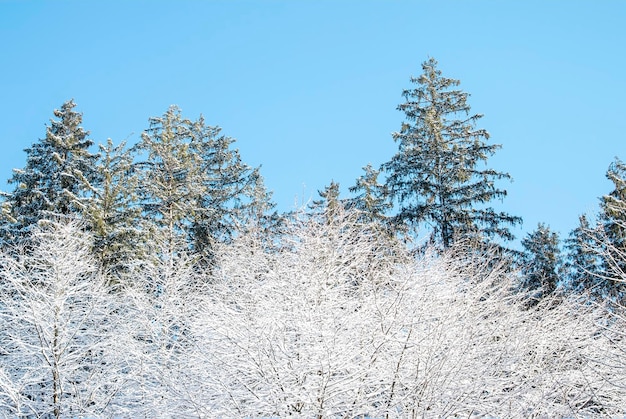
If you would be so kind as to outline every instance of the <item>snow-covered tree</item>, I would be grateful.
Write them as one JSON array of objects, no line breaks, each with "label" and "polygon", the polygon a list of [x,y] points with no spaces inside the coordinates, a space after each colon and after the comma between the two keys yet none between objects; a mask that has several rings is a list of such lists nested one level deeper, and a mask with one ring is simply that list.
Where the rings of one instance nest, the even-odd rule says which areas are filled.
[{"label": "snow-covered tree", "polygon": [[240,227],[248,223],[247,217],[255,216],[258,220],[261,213],[273,207],[258,169],[252,169],[241,161],[238,150],[230,148],[235,139],[220,135],[220,128],[206,125],[202,116],[196,122],[183,118],[179,109],[173,105],[162,117],[150,119],[150,128],[142,134],[142,141],[134,148],[143,160],[136,165],[140,174],[139,187],[140,196],[146,218],[157,228],[157,232],[174,246],[193,249],[198,254],[209,256],[216,243],[228,241]]},{"label": "snow-covered tree", "polygon": [[610,166],[606,176],[614,185],[614,190],[600,199],[600,211],[595,225],[591,225],[585,216],[581,218],[579,227],[572,232],[572,238],[568,245],[569,259],[569,271],[573,288],[590,293],[593,299],[605,299],[622,304],[626,296],[626,165],[617,158]]},{"label": "snow-covered tree", "polygon": [[469,94],[457,89],[460,81],[443,77],[437,66],[437,61],[432,58],[422,64],[423,74],[410,80],[418,87],[403,91],[406,102],[397,107],[407,118],[399,132],[392,134],[399,147],[398,153],[381,167],[388,175],[386,183],[392,198],[400,205],[396,218],[400,221],[417,226],[427,225],[432,230],[433,240],[444,248],[450,248],[457,240],[478,237],[482,239],[496,238],[513,239],[508,226],[520,223],[522,219],[487,207],[495,199],[502,199],[507,193],[496,185],[496,181],[510,179],[510,175],[485,167],[487,160],[501,146],[486,144],[489,137],[488,131],[474,127],[482,115],[470,113],[470,107],[467,101]]},{"label": "snow-covered tree", "polygon": [[[191,356],[199,343],[190,326],[204,313],[200,311],[204,299],[209,293],[206,287],[207,282],[198,276],[192,259],[183,251],[144,263],[140,272],[136,274],[131,285],[123,290],[121,297],[130,302],[133,309],[130,316],[125,319],[126,330],[132,340],[127,343],[126,351],[130,354],[127,370],[128,384],[120,393],[129,416],[138,417],[211,417],[202,407],[209,404],[196,395],[201,388],[196,388],[207,367]],[[168,248],[164,247],[161,251],[164,255]]]},{"label": "snow-covered tree", "polygon": [[126,330],[121,324],[126,312],[122,303],[113,300],[105,280],[98,272],[92,256],[90,239],[82,226],[72,223],[51,221],[32,229],[27,245],[0,254],[0,275],[3,285],[0,297],[0,417],[91,417],[110,416],[119,406],[117,396],[126,383]]},{"label": "snow-covered tree", "polygon": [[38,221],[52,217],[82,214],[87,211],[93,192],[92,182],[95,178],[96,156],[88,150],[94,144],[88,137],[89,133],[81,127],[82,115],[74,110],[76,104],[71,100],[62,105],[60,109],[54,111],[54,115],[58,120],[52,119],[46,130],[46,136],[25,150],[27,154],[26,168],[14,169],[14,173],[9,183],[15,185],[13,192],[4,194],[2,234],[11,243],[25,236],[32,226],[36,225]]},{"label": "snow-covered tree", "polygon": [[526,291],[532,293],[532,298],[536,301],[554,292],[559,284],[562,261],[560,251],[558,234],[552,231],[545,224],[539,223],[536,229],[525,237],[521,243],[524,249],[521,256],[521,288]]},{"label": "snow-covered tree", "polygon": [[310,216],[294,224],[282,252],[266,252],[254,236],[239,236],[232,244],[220,248],[211,293],[192,328],[197,343],[191,357],[204,368],[194,385],[193,405],[208,415],[238,417],[269,417],[293,415],[308,417],[507,417],[569,417],[624,414],[620,405],[626,400],[622,364],[603,365],[603,352],[617,351],[599,309],[567,301],[555,306],[548,296],[533,308],[525,308],[526,296],[510,292],[515,283],[506,266],[486,262],[483,256],[459,258],[459,251],[442,253],[425,252],[414,262],[395,260],[368,271],[369,255],[378,251],[370,234],[374,230],[352,228],[356,215],[349,215],[332,225]]},{"label": "snow-covered tree", "polygon": [[155,249],[163,246],[158,242],[167,243],[166,250],[167,254],[174,254],[175,250],[183,250],[188,247],[188,241],[193,220],[200,212],[211,210],[199,206],[199,198],[203,193],[201,157],[193,151],[190,144],[195,133],[191,121],[183,118],[179,109],[172,105],[163,116],[150,118],[150,127],[142,134],[141,141],[133,148],[142,160],[135,165],[138,176],[138,191],[145,221],[144,227],[153,239]]},{"label": "snow-covered tree", "polygon": [[579,293],[583,293],[587,292],[593,295],[597,296],[601,295],[602,281],[600,273],[601,260],[596,251],[596,245],[600,232],[597,227],[592,227],[586,215],[579,216],[579,224],[570,234],[568,238],[565,242],[566,256],[564,267],[564,272],[567,289]]},{"label": "snow-covered tree", "polygon": [[201,183],[201,192],[198,205],[205,210],[198,213],[192,224],[193,247],[197,253],[202,253],[210,258],[214,248],[218,243],[230,241],[241,228],[251,222],[255,223],[259,222],[273,224],[272,217],[266,218],[267,213],[275,206],[271,201],[271,195],[265,188],[259,168],[253,168],[243,162],[238,149],[231,147],[236,140],[222,134],[219,127],[206,126],[202,117],[193,124],[194,138],[192,149],[200,159],[202,176]]},{"label": "snow-covered tree", "polygon": [[355,185],[349,188],[350,193],[356,193],[357,195],[349,201],[349,206],[362,212],[364,222],[378,222],[382,225],[388,224],[388,213],[392,206],[386,185],[379,183],[379,179],[380,171],[373,168],[370,163],[363,168],[364,173],[357,179]]},{"label": "snow-covered tree", "polygon": [[141,208],[138,204],[138,179],[133,170],[133,158],[131,152],[126,147],[124,142],[116,146],[109,139],[105,145],[100,145],[100,153],[97,169],[98,176],[93,200],[89,213],[89,219],[94,239],[94,251],[97,259],[111,280],[118,282],[129,273],[129,268],[136,265],[137,259],[145,258],[145,254],[148,250],[144,241],[146,234],[142,228]]},{"label": "snow-covered tree", "polygon": [[614,184],[614,190],[601,198],[601,207],[600,220],[603,234],[601,243],[602,247],[603,274],[607,280],[606,293],[618,299],[626,299],[626,164],[620,160],[616,158],[607,171],[606,177]]}]

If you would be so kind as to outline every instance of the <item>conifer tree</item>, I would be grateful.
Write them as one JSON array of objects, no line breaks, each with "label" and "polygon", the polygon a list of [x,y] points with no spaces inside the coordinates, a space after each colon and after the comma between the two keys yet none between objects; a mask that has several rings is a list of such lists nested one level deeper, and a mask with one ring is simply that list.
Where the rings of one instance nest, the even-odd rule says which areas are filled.
[{"label": "conifer tree", "polygon": [[522,279],[521,288],[527,291],[530,291],[534,300],[538,300],[554,292],[557,288],[559,281],[559,273],[562,263],[560,254],[558,234],[551,231],[549,227],[540,223],[534,231],[529,233],[527,237],[523,239],[521,243],[524,249],[522,256]]},{"label": "conifer tree", "polygon": [[571,237],[567,244],[568,256],[567,268],[572,289],[590,294],[592,298],[602,299],[622,304],[626,296],[626,166],[621,160],[617,159],[609,166],[606,176],[614,185],[614,190],[600,198],[600,210],[597,223],[592,226],[584,215],[580,219],[580,225],[571,233]]},{"label": "conifer tree", "polygon": [[358,195],[350,200],[350,207],[354,208],[362,213],[362,221],[368,223],[375,222],[383,225],[387,224],[388,220],[387,214],[392,205],[388,198],[388,191],[386,185],[380,184],[378,180],[380,171],[373,168],[371,164],[369,164],[363,168],[364,173],[358,178],[355,185],[349,188],[350,192]]},{"label": "conifer tree", "polygon": [[237,149],[230,148],[235,139],[220,134],[220,128],[206,125],[202,116],[196,122],[183,118],[180,110],[172,105],[163,117],[150,119],[150,127],[142,136],[142,140],[135,149],[145,160],[137,164],[139,175],[139,194],[146,219],[156,228],[155,232],[170,244],[168,248],[173,252],[177,248],[191,249],[196,253],[209,257],[215,244],[219,242],[228,242],[240,227],[245,225],[249,216],[270,209],[273,205],[265,188],[258,169],[254,169],[243,163]]},{"label": "conifer tree", "polygon": [[326,223],[331,224],[335,221],[337,217],[345,208],[344,202],[339,198],[340,194],[340,185],[334,180],[322,190],[318,190],[318,194],[321,199],[315,200],[312,203],[312,209],[317,212],[321,213]]},{"label": "conifer tree", "polygon": [[460,239],[482,237],[512,239],[508,226],[520,223],[521,218],[497,211],[487,206],[492,200],[504,198],[506,191],[496,187],[496,181],[511,178],[508,174],[484,167],[488,158],[501,146],[486,144],[489,137],[488,131],[475,126],[482,115],[469,113],[468,94],[456,88],[460,81],[443,77],[441,71],[437,69],[437,61],[432,58],[422,64],[423,74],[410,80],[417,86],[402,93],[406,101],[397,108],[407,116],[400,131],[392,134],[399,147],[398,153],[382,167],[389,174],[386,183],[392,198],[400,205],[396,220],[417,226],[428,225],[432,228],[432,238],[446,249]]},{"label": "conifer tree", "polygon": [[96,176],[95,169],[97,156],[88,150],[94,144],[88,137],[89,133],[81,127],[82,115],[74,110],[76,104],[71,100],[62,105],[60,109],[54,111],[54,116],[59,119],[52,119],[46,129],[46,136],[26,149],[27,157],[26,168],[16,169],[9,183],[15,185],[13,192],[4,195],[5,201],[3,207],[4,220],[2,224],[3,236],[11,242],[24,237],[31,227],[41,220],[61,216],[69,216],[82,217],[89,207],[93,196],[93,182]]},{"label": "conifer tree", "polygon": [[142,133],[141,140],[132,150],[145,159],[135,164],[135,169],[138,175],[138,192],[144,218],[147,222],[145,228],[153,240],[156,248],[166,249],[166,253],[173,255],[176,251],[187,247],[190,225],[201,209],[198,205],[198,198],[202,193],[203,184],[201,180],[202,175],[200,158],[191,148],[190,143],[194,134],[191,121],[183,118],[179,109],[172,105],[163,116],[150,118],[150,127]]},{"label": "conifer tree", "polygon": [[626,164],[616,157],[605,175],[614,185],[614,190],[601,198],[599,219],[602,234],[597,247],[597,252],[602,260],[601,265],[603,285],[603,295],[613,300],[623,301],[626,297]]},{"label": "conifer tree", "polygon": [[579,225],[570,233],[569,238],[565,241],[566,259],[564,267],[564,271],[567,281],[567,287],[571,290],[577,292],[589,292],[592,294],[598,294],[600,283],[600,259],[598,254],[595,250],[598,242],[598,237],[599,230],[591,225],[586,215],[579,216]]},{"label": "conifer tree", "polygon": [[235,139],[221,134],[221,128],[205,125],[204,119],[202,117],[192,125],[194,134],[191,149],[199,159],[201,175],[197,206],[203,210],[197,212],[192,223],[192,245],[195,251],[210,256],[216,243],[230,241],[237,232],[250,221],[250,216],[260,221],[263,213],[272,209],[274,205],[271,201],[271,195],[265,188],[259,168],[252,168],[243,162],[238,150],[231,147]]},{"label": "conifer tree", "polygon": [[626,252],[626,164],[617,158],[610,166],[607,172],[606,177],[613,183],[614,187],[613,191],[601,198],[601,221],[603,224],[605,233],[608,240],[605,261],[605,268],[609,276],[624,279],[626,271],[626,260],[623,259]]},{"label": "conifer tree", "polygon": [[133,170],[133,157],[125,142],[115,146],[109,138],[106,145],[99,145],[100,151],[100,157],[97,167],[98,176],[96,192],[90,212],[90,216],[94,241],[94,249],[97,260],[108,273],[110,277],[119,279],[137,259],[141,259],[146,250],[144,244],[144,233],[141,227],[141,208],[138,204],[138,179]]}]

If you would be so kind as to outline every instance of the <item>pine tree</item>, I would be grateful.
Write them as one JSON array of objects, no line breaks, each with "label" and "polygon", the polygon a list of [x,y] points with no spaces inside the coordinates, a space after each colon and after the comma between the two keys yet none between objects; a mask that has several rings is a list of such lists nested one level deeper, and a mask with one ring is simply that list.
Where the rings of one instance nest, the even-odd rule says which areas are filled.
[{"label": "pine tree", "polygon": [[81,127],[82,115],[74,110],[76,104],[71,100],[62,105],[60,109],[54,111],[54,115],[58,120],[52,119],[46,129],[46,136],[25,150],[27,154],[26,168],[16,169],[9,183],[15,185],[13,192],[4,195],[5,201],[3,205],[4,220],[2,227],[4,237],[10,241],[22,239],[30,229],[41,220],[53,218],[57,216],[73,217],[82,217],[88,209],[93,198],[93,183],[96,177],[95,170],[97,156],[88,150],[94,144],[88,137],[89,133]]},{"label": "pine tree", "polygon": [[418,87],[403,92],[406,102],[398,106],[398,110],[403,111],[407,119],[400,131],[392,134],[399,147],[398,153],[382,167],[388,173],[387,184],[391,197],[401,205],[395,219],[416,226],[426,224],[431,226],[433,239],[446,249],[460,239],[480,237],[491,238],[497,237],[509,240],[513,237],[507,226],[520,223],[522,219],[502,212],[498,213],[486,205],[495,199],[506,197],[506,191],[496,187],[495,181],[510,178],[508,174],[482,167],[500,146],[486,144],[489,137],[488,131],[474,127],[482,115],[470,113],[470,107],[467,101],[469,94],[455,88],[461,83],[457,80],[443,77],[437,66],[437,61],[432,58],[422,64],[423,74],[410,80]]},{"label": "pine tree", "polygon": [[194,219],[203,209],[198,206],[198,200],[203,188],[201,160],[190,146],[194,133],[191,121],[183,118],[179,109],[172,105],[163,116],[150,118],[150,127],[142,133],[141,140],[132,150],[145,159],[135,164],[135,169],[138,176],[138,193],[142,209],[146,232],[152,237],[153,245],[158,249],[164,249],[170,256],[182,249],[186,249],[191,226]]},{"label": "pine tree", "polygon": [[562,263],[560,254],[558,234],[551,231],[549,227],[540,223],[536,229],[523,239],[521,243],[524,249],[522,257],[522,276],[521,289],[531,292],[533,300],[538,300],[545,297],[550,294],[554,293],[557,288],[559,281],[559,273]]},{"label": "pine tree", "polygon": [[114,147],[112,140],[108,139],[106,145],[100,145],[100,157],[97,167],[98,176],[96,192],[90,212],[90,218],[94,240],[94,250],[97,260],[109,275],[117,281],[126,273],[134,261],[142,258],[146,251],[144,243],[144,234],[141,228],[141,208],[138,204],[138,179],[133,170],[133,155],[124,142]]},{"label": "pine tree", "polygon": [[193,124],[194,139],[191,144],[191,148],[200,161],[201,178],[197,204],[202,210],[195,215],[192,225],[192,246],[197,253],[201,253],[210,258],[216,243],[229,242],[249,221],[252,216],[258,221],[262,218],[262,214],[272,209],[274,205],[271,201],[271,195],[265,188],[259,168],[252,168],[242,161],[239,151],[231,147],[235,139],[221,134],[221,128],[205,125],[204,119],[201,118]]},{"label": "pine tree", "polygon": [[600,259],[596,249],[599,230],[591,226],[588,219],[584,214],[579,217],[579,225],[570,233],[569,238],[565,241],[566,257],[566,261],[564,267],[565,274],[568,282],[567,287],[571,290],[579,293],[584,292],[589,292],[597,295],[602,281],[600,277]]},{"label": "pine tree", "polygon": [[602,226],[602,236],[598,248],[598,252],[602,260],[602,275],[605,281],[605,290],[604,294],[612,299],[623,300],[626,296],[626,164],[620,160],[616,158],[607,171],[606,176],[614,185],[614,189],[609,194],[602,197],[600,205],[601,209],[599,219]]},{"label": "pine tree", "polygon": [[356,184],[348,189],[349,191],[357,196],[351,199],[349,206],[356,209],[362,213],[362,221],[366,223],[379,223],[382,225],[388,225],[388,218],[387,214],[392,205],[388,198],[389,193],[385,184],[380,184],[378,180],[380,171],[373,168],[371,164],[369,164],[363,168],[364,173],[356,180]]}]

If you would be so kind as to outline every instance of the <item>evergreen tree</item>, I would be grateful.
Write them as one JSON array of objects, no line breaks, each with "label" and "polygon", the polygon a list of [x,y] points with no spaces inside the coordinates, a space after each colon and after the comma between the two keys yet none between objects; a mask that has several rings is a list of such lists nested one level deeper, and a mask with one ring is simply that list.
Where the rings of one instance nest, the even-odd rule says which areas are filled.
[{"label": "evergreen tree", "polygon": [[344,202],[339,198],[340,194],[340,184],[334,181],[334,180],[322,190],[318,190],[318,194],[321,199],[313,200],[311,209],[321,214],[327,224],[331,224],[336,221],[337,217],[345,208]]},{"label": "evergreen tree", "polygon": [[70,100],[62,105],[60,109],[54,111],[54,116],[59,119],[52,119],[46,129],[46,136],[25,150],[27,154],[26,168],[16,169],[9,183],[15,185],[13,192],[4,195],[2,231],[4,238],[13,241],[23,238],[30,229],[41,220],[62,216],[71,216],[82,217],[90,206],[94,189],[92,183],[96,177],[95,168],[97,156],[88,150],[94,144],[88,137],[89,133],[81,126],[82,114],[76,112],[74,100]]},{"label": "evergreen tree", "polygon": [[601,280],[600,277],[600,259],[596,249],[599,237],[597,228],[592,228],[585,214],[579,217],[579,225],[570,234],[569,238],[565,241],[566,257],[566,261],[564,267],[564,273],[568,281],[567,286],[570,290],[580,293],[585,291],[594,294],[598,293]]},{"label": "evergreen tree", "polygon": [[141,140],[132,150],[145,159],[135,164],[135,169],[138,175],[138,192],[144,218],[147,223],[145,227],[157,249],[165,249],[166,254],[173,255],[179,250],[186,248],[192,222],[203,209],[198,206],[199,197],[202,193],[202,170],[200,157],[192,149],[190,145],[195,133],[192,127],[192,122],[183,118],[179,109],[172,105],[163,116],[150,118],[150,127],[142,133]]},{"label": "evergreen tree", "polygon": [[274,249],[278,239],[282,233],[281,230],[286,221],[286,217],[274,210],[276,204],[272,202],[272,193],[267,190],[260,172],[259,168],[255,168],[250,175],[250,181],[252,186],[249,201],[242,209],[242,216],[245,224],[239,229],[252,234],[256,233],[258,239],[264,243],[267,250]]},{"label": "evergreen tree", "polygon": [[613,263],[607,262],[607,270],[610,274],[614,274],[616,278],[624,278],[626,263],[623,259],[624,253],[626,250],[626,164],[617,158],[610,166],[607,172],[606,177],[614,184],[614,190],[601,198],[601,217],[608,240],[609,239],[607,256],[616,262]]},{"label": "evergreen tree", "polygon": [[369,164],[363,168],[364,173],[358,178],[355,185],[349,188],[350,192],[358,195],[350,200],[350,207],[356,209],[362,213],[362,222],[369,223],[375,222],[386,226],[388,222],[387,212],[391,209],[391,203],[388,198],[388,191],[386,185],[379,183],[378,178],[381,172],[373,168],[371,164]]},{"label": "evergreen tree", "polygon": [[599,219],[602,226],[602,236],[597,250],[602,260],[602,276],[604,280],[604,294],[612,299],[623,300],[626,296],[626,164],[616,158],[607,171],[606,177],[613,183],[614,189],[609,194],[602,197],[600,205],[601,209]]},{"label": "evergreen tree", "polygon": [[527,291],[530,291],[534,300],[538,300],[554,292],[557,288],[559,281],[559,271],[562,263],[560,254],[558,233],[552,232],[546,225],[540,223],[534,232],[529,233],[527,237],[523,239],[521,243],[524,249],[522,256],[522,279],[521,288]]},{"label": "evergreen tree", "polygon": [[595,299],[604,299],[621,303],[626,297],[626,165],[617,158],[609,167],[606,176],[614,184],[614,190],[600,198],[600,211],[597,224],[592,227],[585,216],[580,217],[580,225],[573,231],[567,244],[568,256],[567,266],[571,288],[579,292],[587,292]]},{"label": "evergreen tree", "polygon": [[172,253],[177,248],[193,249],[195,253],[210,257],[216,243],[229,241],[248,221],[248,217],[255,216],[273,207],[258,168],[254,169],[243,163],[237,149],[232,149],[231,145],[235,140],[220,134],[220,128],[206,125],[202,116],[196,122],[183,118],[179,109],[172,105],[163,117],[150,119],[150,127],[142,136],[142,140],[134,149],[146,159],[137,165],[139,176],[139,193],[145,217],[156,229],[156,233],[171,245],[167,246]]},{"label": "evergreen tree", "polygon": [[416,226],[426,224],[431,225],[433,238],[446,249],[460,239],[481,237],[490,238],[497,237],[509,240],[513,238],[507,226],[520,223],[522,219],[502,212],[497,212],[486,205],[495,199],[503,198],[507,191],[496,188],[495,181],[511,177],[507,174],[483,167],[500,145],[487,145],[488,131],[474,127],[482,115],[470,113],[470,107],[467,101],[469,94],[455,88],[461,83],[457,80],[443,77],[437,66],[437,61],[432,58],[422,64],[423,74],[410,80],[418,87],[403,92],[406,102],[397,107],[405,114],[407,120],[393,137],[399,146],[398,153],[382,167],[388,173],[387,184],[391,196],[400,206],[396,219]]},{"label": "evergreen tree", "polygon": [[264,218],[263,214],[275,207],[271,200],[271,195],[265,188],[259,168],[253,168],[243,163],[238,150],[231,147],[235,140],[222,134],[220,127],[206,126],[202,117],[192,125],[194,134],[191,148],[199,159],[201,175],[196,205],[203,210],[196,213],[192,225],[192,244],[195,251],[210,257],[217,242],[229,242],[238,231],[249,222],[252,216],[257,222]]},{"label": "evergreen tree", "polygon": [[144,232],[141,228],[141,208],[138,204],[138,179],[133,170],[133,158],[130,150],[126,148],[125,141],[115,147],[110,138],[105,145],[100,145],[100,158],[97,166],[98,178],[96,191],[90,214],[94,239],[94,249],[97,259],[101,265],[108,273],[110,277],[120,279],[128,270],[134,261],[142,259],[146,250],[143,241]]}]

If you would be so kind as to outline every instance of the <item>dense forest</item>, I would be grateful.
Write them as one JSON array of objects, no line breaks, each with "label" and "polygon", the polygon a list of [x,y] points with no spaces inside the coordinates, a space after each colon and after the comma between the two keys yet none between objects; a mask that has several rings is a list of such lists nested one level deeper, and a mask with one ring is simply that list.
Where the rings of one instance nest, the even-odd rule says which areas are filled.
[{"label": "dense forest", "polygon": [[186,117],[174,105],[150,121],[135,145],[107,141],[95,146],[72,99],[55,111],[43,137],[26,149],[27,163],[8,180],[14,190],[2,193],[0,227],[0,413],[4,417],[283,417],[613,417],[626,414],[626,359],[622,342],[626,329],[626,165],[619,159],[606,163],[613,190],[600,191],[598,214],[582,214],[577,228],[562,240],[543,223],[521,240],[522,250],[511,249],[512,227],[522,222],[521,217],[494,210],[493,204],[505,198],[509,174],[489,168],[488,159],[500,148],[479,125],[482,115],[473,113],[458,80],[444,77],[431,58],[403,93],[401,128],[391,136],[398,151],[378,168],[367,164],[345,198],[332,180],[308,206],[278,213],[258,167],[246,165],[234,142],[218,128]]}]

